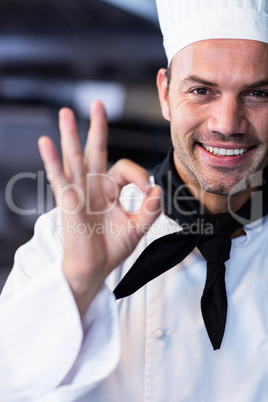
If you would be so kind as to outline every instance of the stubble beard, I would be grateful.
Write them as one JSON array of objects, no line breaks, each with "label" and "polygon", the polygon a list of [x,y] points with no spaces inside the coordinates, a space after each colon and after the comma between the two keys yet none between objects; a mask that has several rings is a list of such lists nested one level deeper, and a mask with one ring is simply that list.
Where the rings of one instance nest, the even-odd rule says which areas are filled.
[{"label": "stubble beard", "polygon": [[[208,168],[213,169],[214,173],[213,181],[209,182],[209,178],[204,171],[200,170],[194,162],[191,165],[191,160],[186,153],[180,151],[182,148],[180,143],[176,137],[173,137],[173,144],[176,156],[180,166],[179,172],[183,177],[187,177],[186,184],[200,187],[204,191],[215,195],[227,197],[230,196],[239,195],[246,191],[248,188],[253,186],[252,184],[259,175],[259,173],[268,165],[268,151],[264,152],[262,144],[256,140],[255,141],[254,145],[259,148],[259,157],[256,156],[253,162],[248,169],[242,166],[239,173],[236,167],[226,167],[216,166]],[[212,133],[203,133],[202,134],[194,135],[191,144],[187,143],[187,149],[194,149],[194,137],[198,137],[198,142],[202,142],[210,136],[209,138],[217,138]],[[249,141],[243,141],[246,148]],[[252,139],[250,143],[252,145]],[[241,141],[240,138],[237,140]]]}]

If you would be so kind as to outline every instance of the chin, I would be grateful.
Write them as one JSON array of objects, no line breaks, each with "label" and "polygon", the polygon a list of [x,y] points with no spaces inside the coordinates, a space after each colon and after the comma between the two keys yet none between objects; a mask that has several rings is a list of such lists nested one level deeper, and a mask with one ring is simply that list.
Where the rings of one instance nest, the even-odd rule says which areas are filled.
[{"label": "chin", "polygon": [[215,195],[228,197],[231,196],[236,196],[241,194],[245,192],[245,189],[241,190],[233,191],[233,189],[229,191],[230,190],[222,189],[213,189],[207,188],[209,189],[203,189],[207,192]]},{"label": "chin", "polygon": [[207,183],[200,183],[202,189],[209,193],[221,196],[227,196],[225,197],[239,195],[246,191],[250,186],[250,182],[248,179],[248,181],[244,179],[242,180],[237,182],[227,183],[224,181],[218,180],[217,184]]}]

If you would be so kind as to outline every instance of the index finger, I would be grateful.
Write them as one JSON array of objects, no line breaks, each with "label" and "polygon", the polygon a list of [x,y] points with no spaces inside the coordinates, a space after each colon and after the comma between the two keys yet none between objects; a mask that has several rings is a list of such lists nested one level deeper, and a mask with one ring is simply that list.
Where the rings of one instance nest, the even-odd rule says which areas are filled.
[{"label": "index finger", "polygon": [[98,101],[94,101],[91,105],[91,111],[90,118],[91,118],[89,131],[87,140],[85,148],[85,154],[84,156],[86,165],[89,171],[93,173],[102,173],[106,171],[107,161],[107,153],[108,131],[108,122],[106,112],[104,107],[102,103]]}]

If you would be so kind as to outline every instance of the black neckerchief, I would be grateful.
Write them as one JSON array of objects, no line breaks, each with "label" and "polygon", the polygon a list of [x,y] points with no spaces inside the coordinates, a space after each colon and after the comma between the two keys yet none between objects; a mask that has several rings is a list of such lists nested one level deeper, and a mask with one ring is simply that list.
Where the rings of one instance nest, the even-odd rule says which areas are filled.
[{"label": "black neckerchief", "polygon": [[192,197],[175,169],[173,158],[173,150],[171,149],[163,163],[157,166],[154,171],[155,182],[162,187],[163,193],[165,214],[180,224],[182,230],[175,233],[169,234],[157,239],[148,246],[137,259],[131,268],[117,286],[114,292],[117,300],[132,294],[151,280],[177,265],[197,247],[207,262],[207,277],[201,301],[201,309],[206,329],[214,349],[219,349],[223,338],[227,313],[227,300],[225,284],[225,262],[230,258],[231,236],[237,229],[260,218],[268,213],[268,187],[265,179],[262,188],[258,190],[261,197],[253,197],[245,203],[241,209],[235,213],[206,214],[197,200]]}]

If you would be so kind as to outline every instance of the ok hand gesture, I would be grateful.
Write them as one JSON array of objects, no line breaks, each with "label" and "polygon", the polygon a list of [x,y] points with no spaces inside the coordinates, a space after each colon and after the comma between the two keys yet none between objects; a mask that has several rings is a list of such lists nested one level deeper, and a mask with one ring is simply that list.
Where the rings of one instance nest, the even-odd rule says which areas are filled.
[{"label": "ok hand gesture", "polygon": [[[51,139],[47,137],[40,137],[39,142],[40,152],[57,204],[61,208],[65,249],[62,265],[64,273],[69,283],[81,315],[82,316],[99,290],[108,274],[117,266],[126,259],[136,246],[139,240],[160,213],[161,197],[161,190],[158,186],[152,187],[149,182],[149,175],[143,168],[128,160],[120,160],[107,173],[107,145],[108,127],[106,114],[103,105],[97,101],[92,104],[90,127],[84,153],[81,148],[74,114],[70,109],[64,108],[59,112],[59,124],[61,136],[62,162]],[[120,190],[128,183],[134,183],[144,192],[145,196],[143,203],[138,213],[128,213],[122,207],[119,201]],[[120,236],[115,236],[114,231],[110,230],[112,224],[120,227]],[[74,227],[82,227],[86,230],[77,232]]]}]

